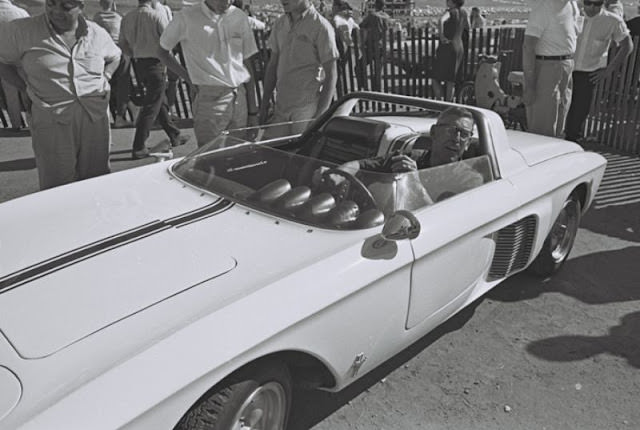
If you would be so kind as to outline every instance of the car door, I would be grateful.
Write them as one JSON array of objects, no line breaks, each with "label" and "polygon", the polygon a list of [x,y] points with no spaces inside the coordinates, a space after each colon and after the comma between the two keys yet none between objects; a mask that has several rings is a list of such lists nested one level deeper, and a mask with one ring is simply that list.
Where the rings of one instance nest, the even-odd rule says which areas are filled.
[{"label": "car door", "polygon": [[453,312],[468,299],[477,283],[481,282],[491,263],[495,249],[494,232],[516,221],[519,200],[512,183],[502,179],[489,182],[413,212],[420,224],[420,235],[411,241],[415,258],[411,278],[410,294],[406,326],[407,330],[423,322],[434,326],[445,320]]}]

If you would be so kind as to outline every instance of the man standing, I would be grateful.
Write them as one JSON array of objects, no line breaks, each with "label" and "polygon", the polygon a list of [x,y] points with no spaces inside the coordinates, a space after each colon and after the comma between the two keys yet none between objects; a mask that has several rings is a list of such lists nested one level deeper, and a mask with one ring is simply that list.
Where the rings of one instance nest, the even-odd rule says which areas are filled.
[{"label": "man standing", "polygon": [[[109,163],[110,129],[108,112],[109,94],[109,80],[119,64],[120,51],[106,31],[82,16],[84,0],[48,0],[45,4],[45,13],[34,17],[19,19],[0,26],[0,63],[5,63],[0,69],[0,75],[21,89],[26,88],[32,103],[31,135],[41,189],[49,188],[78,180],[105,174],[110,171]],[[22,67],[26,81],[18,74],[16,66]]]},{"label": "man standing", "polygon": [[[113,126],[117,128],[132,126],[125,118],[128,106],[135,106],[129,101],[131,80],[130,74],[131,60],[125,53],[121,57],[119,67],[115,72],[110,82],[111,90],[111,98],[110,103],[112,112],[115,116]],[[116,5],[115,0],[99,0],[101,10],[94,15],[93,20],[95,22],[107,31],[117,45],[119,43],[119,39],[122,17],[116,10]],[[138,109],[132,108],[132,113]]]},{"label": "man standing", "polygon": [[[160,40],[159,56],[167,66],[192,86],[196,94],[193,103],[194,129],[199,147],[216,138],[225,129],[244,127],[257,124],[257,100],[252,67],[250,59],[257,51],[254,36],[245,13],[231,4],[231,0],[205,0],[200,4],[184,9],[176,15],[164,32]],[[181,44],[187,68],[182,67],[170,52],[179,42]]]},{"label": "man standing", "polygon": [[[584,124],[590,108],[593,91],[597,83],[615,70],[632,51],[633,45],[626,25],[620,16],[603,8],[603,0],[583,0],[585,15],[583,29],[578,39],[575,57],[575,67],[572,75],[573,81],[573,89],[571,103],[567,118],[566,129],[566,140],[577,142],[582,139]],[[608,52],[612,40],[620,47],[612,60],[608,62]]]},{"label": "man standing", "polygon": [[132,151],[132,159],[140,159],[150,155],[145,143],[149,136],[151,128],[157,118],[161,126],[169,138],[171,146],[178,146],[187,142],[188,136],[182,136],[180,130],[173,122],[170,116],[165,92],[166,88],[166,68],[158,56],[160,36],[169,23],[165,13],[154,8],[152,4],[155,0],[139,0],[139,6],[125,15],[121,23],[120,44],[124,53],[133,59],[133,64],[139,84],[143,86],[145,90],[143,105],[138,115]]},{"label": "man standing", "polygon": [[302,132],[307,124],[301,121],[313,119],[325,111],[329,106],[335,92],[337,77],[337,69],[336,62],[339,56],[335,39],[335,33],[331,23],[317,12],[310,0],[282,0],[285,13],[274,23],[269,39],[271,50],[271,56],[265,70],[263,102],[260,107],[260,123],[264,123],[267,119],[269,104],[275,88],[277,94],[272,123],[291,121],[290,132],[294,134]]},{"label": "man standing", "polygon": [[333,20],[336,31],[336,41],[342,44],[342,45],[346,54],[350,49],[354,47],[354,44],[352,35],[355,30],[359,30],[359,26],[354,20],[352,15],[353,13],[351,5],[345,0],[336,0],[333,5],[334,16]]},{"label": "man standing", "polygon": [[372,85],[372,90],[380,91],[381,73],[383,65],[383,57],[385,48],[384,43],[391,25],[391,18],[384,10],[385,0],[376,0],[374,6],[375,11],[370,11],[360,23],[361,35],[360,41],[361,45],[361,53],[363,57],[359,61],[359,70],[360,84],[364,85],[364,78],[365,74],[364,67],[371,64],[373,68]]},{"label": "man standing", "polygon": [[[21,98],[26,98],[26,94],[4,80],[0,81],[5,98],[9,119],[13,130],[19,130],[22,126],[21,108],[22,104]],[[12,4],[11,0],[0,0],[0,25],[12,21],[16,19],[28,17],[29,15],[27,11]]]},{"label": "man standing", "polygon": [[571,74],[574,66],[573,55],[575,51],[580,16],[578,7],[574,0],[542,0],[531,10],[525,33],[523,48],[524,89],[523,100],[526,106],[528,127],[530,132],[550,136],[562,137],[566,118],[571,98],[572,83]]}]

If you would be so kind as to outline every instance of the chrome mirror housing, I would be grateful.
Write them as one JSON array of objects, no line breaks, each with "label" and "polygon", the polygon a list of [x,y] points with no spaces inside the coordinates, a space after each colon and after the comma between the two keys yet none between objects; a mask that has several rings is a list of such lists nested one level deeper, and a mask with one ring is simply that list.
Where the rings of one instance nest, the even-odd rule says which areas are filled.
[{"label": "chrome mirror housing", "polygon": [[419,235],[421,228],[419,221],[410,211],[404,210],[399,210],[392,215],[385,223],[382,232],[382,237],[386,240],[394,241],[406,239],[415,239]]}]

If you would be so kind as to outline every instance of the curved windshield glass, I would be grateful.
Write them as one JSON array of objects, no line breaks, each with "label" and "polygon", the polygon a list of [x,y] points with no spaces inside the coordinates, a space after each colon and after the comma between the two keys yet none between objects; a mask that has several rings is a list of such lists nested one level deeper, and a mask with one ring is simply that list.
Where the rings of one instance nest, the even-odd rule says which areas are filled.
[{"label": "curved windshield glass", "polygon": [[[414,172],[402,173],[384,173],[362,170],[350,173],[333,163],[304,156],[259,144],[249,143],[230,136],[221,136],[216,143],[224,148],[213,150],[207,145],[173,165],[171,170],[176,177],[199,189],[216,194],[265,213],[304,224],[323,228],[349,230],[369,228],[382,224],[386,218],[399,209],[415,210],[463,191],[460,187],[448,191],[449,173],[478,171],[478,164],[488,171],[488,160],[483,156],[484,163],[465,161]],[[479,185],[488,179],[480,179],[466,189]],[[426,185],[434,190],[439,189],[435,194],[427,191]]]}]

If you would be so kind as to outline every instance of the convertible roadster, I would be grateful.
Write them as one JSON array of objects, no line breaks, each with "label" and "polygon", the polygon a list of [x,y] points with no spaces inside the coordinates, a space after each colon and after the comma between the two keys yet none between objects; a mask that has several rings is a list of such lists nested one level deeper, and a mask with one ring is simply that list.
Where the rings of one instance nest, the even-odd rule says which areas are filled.
[{"label": "convertible roadster", "polygon": [[[231,132],[187,156],[36,193],[0,204],[0,429],[285,429],[296,389],[341,390],[429,332],[508,277],[526,269],[547,277],[560,268],[571,250],[581,217],[593,200],[605,168],[605,159],[570,142],[505,129],[497,113],[469,107],[476,122],[470,147],[460,161],[408,173],[384,173],[362,170],[352,174],[338,167],[346,162],[431,147],[430,131],[440,112],[452,104],[391,94],[353,93],[339,100],[301,135],[279,136],[269,130]],[[474,175],[473,183],[462,180],[461,170]]]}]

